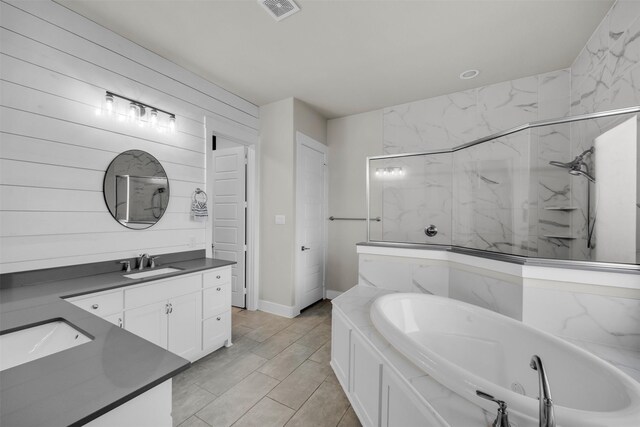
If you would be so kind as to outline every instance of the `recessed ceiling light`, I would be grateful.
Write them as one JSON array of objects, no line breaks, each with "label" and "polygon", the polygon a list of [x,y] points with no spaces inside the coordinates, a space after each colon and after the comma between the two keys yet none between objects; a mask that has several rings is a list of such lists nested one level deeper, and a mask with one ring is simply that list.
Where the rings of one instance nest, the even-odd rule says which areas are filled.
[{"label": "recessed ceiling light", "polygon": [[478,76],[479,75],[479,71],[474,69],[469,69],[471,70],[467,70],[461,73],[459,76],[460,79],[472,79]]}]

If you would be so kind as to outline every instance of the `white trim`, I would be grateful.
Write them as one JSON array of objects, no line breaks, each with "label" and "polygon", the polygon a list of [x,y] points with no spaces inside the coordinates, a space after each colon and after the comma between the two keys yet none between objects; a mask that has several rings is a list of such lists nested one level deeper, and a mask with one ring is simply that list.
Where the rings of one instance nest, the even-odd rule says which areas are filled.
[{"label": "white trim", "polygon": [[326,296],[325,294],[326,299],[330,299],[331,300],[336,298],[342,294],[343,294],[343,291],[338,291],[327,289],[326,290]]},{"label": "white trim", "polygon": [[[301,237],[300,222],[297,217],[299,206],[298,187],[297,182],[301,172],[300,168],[301,164],[300,159],[300,147],[304,145],[323,154],[324,161],[323,176],[324,174],[323,191],[323,208],[322,217],[326,218],[328,210],[328,147],[325,145],[298,131],[296,133],[296,153],[295,157],[296,163],[295,188],[295,247],[294,245],[295,256],[294,277],[295,281],[294,286],[295,306],[299,312],[302,308],[297,290],[297,283],[300,283],[300,259],[301,253],[298,249],[301,245]],[[324,249],[323,254],[323,262],[322,271],[323,271],[322,296],[326,294],[326,267],[328,240],[328,227],[323,220],[323,233],[322,231]]]},{"label": "white trim", "polygon": [[258,306],[259,310],[269,313],[289,318],[293,318],[299,315],[300,311],[293,306],[288,306],[264,300],[258,300]]}]

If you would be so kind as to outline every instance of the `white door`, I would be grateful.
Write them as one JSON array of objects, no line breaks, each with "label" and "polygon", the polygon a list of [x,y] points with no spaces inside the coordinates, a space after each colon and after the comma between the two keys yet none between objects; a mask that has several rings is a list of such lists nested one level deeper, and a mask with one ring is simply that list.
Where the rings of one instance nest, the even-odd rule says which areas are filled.
[{"label": "white door", "polygon": [[245,281],[246,223],[246,179],[245,146],[215,150],[213,154],[214,170],[213,211],[213,257],[237,262],[232,267],[232,305],[244,308],[246,289]]},{"label": "white door", "polygon": [[193,360],[196,355],[200,352],[201,346],[201,338],[202,300],[201,292],[193,293],[174,298],[169,301],[170,307],[168,317],[168,350],[176,354],[189,360]]},{"label": "white door", "polygon": [[297,170],[296,193],[296,221],[297,249],[296,300],[298,309],[303,309],[324,297],[324,276],[325,238],[324,225],[325,171],[326,147],[303,134],[297,133]]}]

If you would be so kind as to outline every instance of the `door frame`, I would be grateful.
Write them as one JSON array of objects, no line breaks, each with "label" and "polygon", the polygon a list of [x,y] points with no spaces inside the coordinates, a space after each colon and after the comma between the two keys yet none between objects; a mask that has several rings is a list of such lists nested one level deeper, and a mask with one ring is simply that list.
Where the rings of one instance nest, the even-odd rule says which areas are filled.
[{"label": "door frame", "polygon": [[[257,220],[259,216],[259,175],[256,151],[259,149],[258,143],[259,139],[257,131],[253,134],[248,134],[244,128],[235,135],[234,128],[214,117],[206,116],[204,129],[205,137],[206,162],[205,167],[206,191],[210,192],[213,187],[214,178],[211,172],[214,166],[213,159],[213,151],[211,145],[211,136],[217,136],[247,147],[247,165],[246,184],[247,210],[245,219],[246,225],[246,239],[247,249],[245,259],[245,285],[247,291],[245,301],[246,309],[253,311],[258,309],[259,286],[258,271],[259,254],[258,250],[259,238],[259,224]],[[207,257],[213,258],[212,246],[213,242],[213,204],[211,201],[208,206],[209,210],[209,215],[206,225],[205,248]]]},{"label": "door frame", "polygon": [[295,180],[295,195],[296,199],[295,206],[295,244],[294,248],[295,254],[294,295],[295,312],[299,313],[301,309],[300,297],[298,292],[301,281],[301,253],[300,249],[302,232],[301,225],[301,221],[299,221],[298,214],[301,210],[300,205],[301,200],[298,183],[301,171],[300,147],[304,145],[323,154],[324,158],[323,176],[323,210],[322,214],[323,218],[322,224],[323,254],[322,271],[323,269],[322,298],[326,299],[326,271],[328,236],[328,228],[326,223],[328,208],[328,147],[301,132],[296,131],[296,157]]}]

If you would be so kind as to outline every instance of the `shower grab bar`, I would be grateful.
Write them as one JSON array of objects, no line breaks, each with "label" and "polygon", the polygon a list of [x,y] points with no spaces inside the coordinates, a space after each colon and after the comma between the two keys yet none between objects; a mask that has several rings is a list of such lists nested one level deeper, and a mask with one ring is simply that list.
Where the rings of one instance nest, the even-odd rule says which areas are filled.
[{"label": "shower grab bar", "polygon": [[[338,217],[330,216],[329,219],[330,221],[341,220],[348,220],[361,221],[365,221],[368,219],[366,218],[356,218]],[[379,217],[378,217],[370,219],[373,221],[380,222],[381,220],[381,218]]]}]

